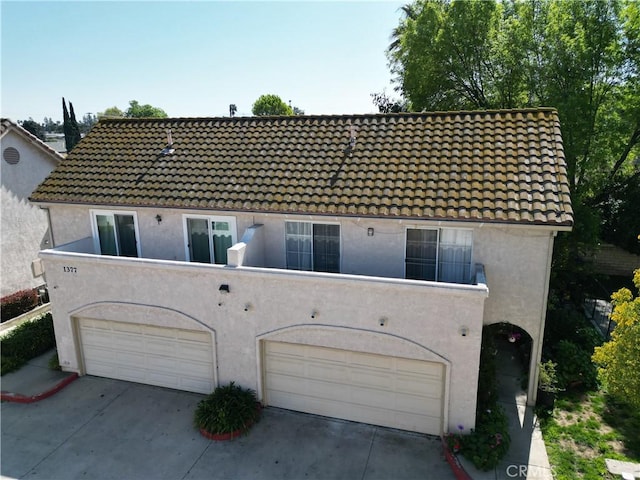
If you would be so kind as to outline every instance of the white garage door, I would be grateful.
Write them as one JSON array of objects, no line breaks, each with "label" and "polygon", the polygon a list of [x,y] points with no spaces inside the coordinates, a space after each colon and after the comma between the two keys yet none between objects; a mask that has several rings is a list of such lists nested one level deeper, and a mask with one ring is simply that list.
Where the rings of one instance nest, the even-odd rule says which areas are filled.
[{"label": "white garage door", "polygon": [[207,394],[213,392],[214,385],[213,345],[211,334],[205,332],[150,326],[121,322],[87,319],[79,319],[80,338],[86,373],[93,375],[147,384]]},{"label": "white garage door", "polygon": [[443,364],[313,346],[276,342],[265,342],[264,349],[265,373],[265,400],[267,405],[372,424],[437,435],[441,434],[443,410]]}]

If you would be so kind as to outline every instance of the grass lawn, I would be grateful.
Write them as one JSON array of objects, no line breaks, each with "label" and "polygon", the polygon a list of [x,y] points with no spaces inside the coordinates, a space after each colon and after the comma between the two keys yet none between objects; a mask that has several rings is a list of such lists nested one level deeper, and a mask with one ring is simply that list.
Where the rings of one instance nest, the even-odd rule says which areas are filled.
[{"label": "grass lawn", "polygon": [[609,474],[605,465],[605,457],[630,462],[640,463],[640,412],[634,411],[629,407],[618,403],[601,391],[582,393],[567,393],[558,399],[552,416],[542,417],[540,423],[550,462],[556,480],[591,479],[616,479],[621,477]]}]

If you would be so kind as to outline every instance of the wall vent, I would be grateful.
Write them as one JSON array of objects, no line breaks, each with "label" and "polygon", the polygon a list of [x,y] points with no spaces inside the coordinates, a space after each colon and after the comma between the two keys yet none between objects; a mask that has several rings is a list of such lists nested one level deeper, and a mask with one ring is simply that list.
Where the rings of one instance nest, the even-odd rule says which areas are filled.
[{"label": "wall vent", "polygon": [[20,160],[20,154],[18,150],[16,148],[12,147],[8,147],[4,149],[3,153],[3,157],[5,161],[9,164],[13,165],[17,164]]}]

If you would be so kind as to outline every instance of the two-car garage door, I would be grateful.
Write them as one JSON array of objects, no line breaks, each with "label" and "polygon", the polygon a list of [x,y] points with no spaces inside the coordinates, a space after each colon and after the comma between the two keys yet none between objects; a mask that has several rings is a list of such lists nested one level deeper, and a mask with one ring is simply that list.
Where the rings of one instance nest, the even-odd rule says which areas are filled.
[{"label": "two-car garage door", "polygon": [[443,402],[443,364],[437,363],[313,346],[276,342],[264,342],[265,400],[268,405],[361,422],[437,435],[442,432]]},{"label": "two-car garage door", "polygon": [[102,320],[86,319],[79,319],[79,331],[85,369],[87,374],[153,385],[207,394],[212,392],[214,387],[213,343],[211,334],[206,332]]}]

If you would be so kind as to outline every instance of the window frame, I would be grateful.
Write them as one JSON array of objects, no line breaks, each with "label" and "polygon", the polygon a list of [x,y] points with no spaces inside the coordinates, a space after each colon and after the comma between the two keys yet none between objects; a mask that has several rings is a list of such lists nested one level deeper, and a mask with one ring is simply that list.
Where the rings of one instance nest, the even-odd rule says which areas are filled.
[{"label": "window frame", "polygon": [[216,265],[226,265],[215,262],[215,250],[213,242],[213,232],[212,223],[219,222],[227,222],[230,224],[230,228],[233,246],[237,243],[237,224],[235,216],[206,215],[198,214],[183,214],[183,237],[185,253],[185,262],[201,263],[203,262],[195,262],[191,259],[190,248],[190,242],[188,224],[188,219],[203,220],[207,220],[207,224],[209,248],[209,253],[211,261],[209,264]]},{"label": "window frame", "polygon": [[[284,220],[284,252],[285,268],[288,270],[307,271],[323,273],[341,273],[342,271],[343,250],[342,237],[342,226],[340,222],[323,222],[299,220]],[[339,249],[338,272],[328,272],[315,270],[314,259],[314,225],[331,225],[338,226],[339,230],[338,241],[339,239]],[[287,237],[287,223],[307,224],[311,225],[311,261],[312,265],[310,270],[306,270],[290,267],[288,262]]]},{"label": "window frame", "polygon": [[[115,226],[115,215],[126,216],[132,216],[133,218],[135,239],[137,255],[136,257],[125,257],[128,258],[142,258],[141,246],[138,220],[136,211],[125,210],[97,209],[90,209],[92,233],[94,248],[97,253],[101,255],[114,256],[102,253],[98,228],[97,216],[110,216],[113,220]],[[115,256],[121,257],[121,255],[118,241],[116,241],[116,249],[117,253]]]},{"label": "window frame", "polygon": [[[436,240],[435,273],[435,280],[421,280],[424,281],[430,281],[444,283],[470,284],[472,280],[472,269],[474,262],[474,229],[470,228],[444,227],[418,226],[405,226],[404,253],[404,278],[407,279],[407,251],[409,230],[428,230],[436,232]],[[466,231],[471,233],[470,257],[469,262],[469,276],[465,282],[447,282],[440,279],[441,275],[440,268],[440,259],[442,236],[442,232],[446,230],[449,231]]]}]

